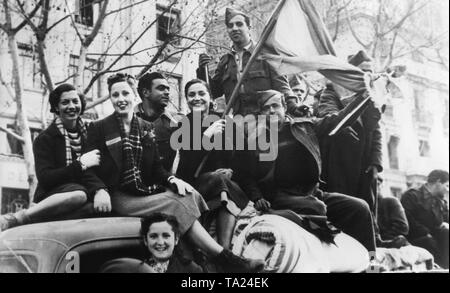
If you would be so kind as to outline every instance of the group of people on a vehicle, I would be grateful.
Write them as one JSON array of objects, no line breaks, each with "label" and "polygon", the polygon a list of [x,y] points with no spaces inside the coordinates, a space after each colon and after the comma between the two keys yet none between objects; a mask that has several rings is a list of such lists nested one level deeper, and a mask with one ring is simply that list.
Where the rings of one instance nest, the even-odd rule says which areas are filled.
[{"label": "group of people on a vehicle", "polygon": [[[310,223],[302,228],[332,242],[333,236],[341,231],[353,237],[358,245],[370,252],[376,251],[376,247],[399,247],[408,244],[403,235],[414,245],[424,246],[439,255],[440,264],[448,267],[448,208],[443,197],[448,190],[448,172],[438,171],[431,175],[421,194],[408,190],[402,201],[409,224],[392,233],[384,231],[398,226],[386,224],[391,218],[391,211],[378,218],[383,225],[377,226],[377,212],[389,210],[378,199],[377,184],[382,167],[381,135],[379,123],[383,111],[372,100],[359,107],[367,97],[366,92],[344,97],[338,86],[330,84],[316,95],[318,102],[312,110],[304,102],[304,91],[297,96],[291,91],[295,86],[286,76],[277,76],[265,61],[256,60],[244,81],[233,109],[235,115],[268,117],[263,126],[244,132],[246,137],[256,140],[270,136],[269,131],[276,131],[277,157],[268,161],[260,160],[268,149],[233,149],[211,150],[191,139],[186,148],[174,149],[171,143],[174,133],[187,125],[188,137],[225,145],[229,136],[225,133],[229,119],[218,119],[208,124],[196,124],[194,120],[204,121],[217,110],[213,100],[224,95],[228,101],[255,47],[250,37],[250,21],[248,15],[233,9],[227,9],[226,26],[234,47],[221,58],[214,75],[209,77],[205,67],[212,59],[203,53],[200,57],[198,76],[186,84],[184,93],[190,114],[170,113],[170,84],[163,74],[156,72],[146,74],[137,81],[133,76],[121,73],[110,76],[107,83],[114,114],[88,125],[81,119],[86,107],[86,101],[71,84],[61,84],[50,94],[49,101],[56,120],[34,141],[35,167],[39,183],[32,208],[0,217],[0,231],[20,225],[48,221],[112,215],[142,218],[141,234],[150,254],[146,261],[116,260],[104,266],[104,272],[201,272],[200,268],[181,254],[176,247],[181,238],[187,239],[192,246],[201,251],[222,271],[239,272],[258,272],[264,269],[264,260],[246,259],[231,253],[233,232],[239,214],[252,202],[258,211],[283,216],[295,222]],[[366,71],[370,59],[361,51],[348,61]],[[210,221],[216,222],[216,240],[208,231]],[[345,124],[337,135],[330,137],[329,133],[345,120]],[[344,251],[352,257],[352,248]],[[446,253],[441,243],[447,241]],[[432,221],[425,220],[426,215],[433,217]],[[134,103],[139,99],[143,102],[138,105]]]}]

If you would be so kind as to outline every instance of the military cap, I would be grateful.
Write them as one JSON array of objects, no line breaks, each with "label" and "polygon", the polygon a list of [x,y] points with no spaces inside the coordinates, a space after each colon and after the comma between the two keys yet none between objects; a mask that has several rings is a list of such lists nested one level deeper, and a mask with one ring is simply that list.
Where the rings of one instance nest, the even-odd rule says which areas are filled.
[{"label": "military cap", "polygon": [[248,25],[250,25],[250,19],[248,15],[241,11],[237,10],[233,8],[226,8],[225,21],[226,24],[228,24],[231,20],[233,18],[236,16],[240,15],[244,17],[247,24]]},{"label": "military cap", "polygon": [[277,91],[273,90],[269,90],[265,91],[261,91],[257,92],[258,100],[258,104],[261,109],[272,97],[276,96],[280,96],[281,99],[283,104],[285,104],[285,99],[283,94]]}]

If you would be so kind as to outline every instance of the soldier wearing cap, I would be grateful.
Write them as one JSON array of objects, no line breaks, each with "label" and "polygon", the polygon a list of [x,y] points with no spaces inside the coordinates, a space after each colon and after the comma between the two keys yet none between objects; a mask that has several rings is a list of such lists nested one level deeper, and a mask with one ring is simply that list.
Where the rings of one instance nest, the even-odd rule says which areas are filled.
[{"label": "soldier wearing cap", "polygon": [[[321,148],[323,160],[323,178],[326,183],[322,187],[325,191],[344,193],[365,200],[369,205],[374,216],[376,216],[377,202],[377,193],[376,189],[378,174],[383,171],[382,162],[382,136],[379,123],[382,113],[372,105],[369,106],[359,119],[336,136],[321,139]],[[328,84],[321,96],[318,112],[319,117],[336,114],[352,101],[352,99],[345,99],[338,94],[338,90],[336,86],[332,84]],[[366,72],[372,72],[372,60],[363,50],[349,57],[349,63],[357,67]],[[377,241],[379,246],[385,245],[377,234]]]},{"label": "soldier wearing cap", "polygon": [[[224,95],[228,102],[237,83],[255,49],[255,43],[252,41],[250,33],[251,26],[250,19],[245,13],[231,8],[227,8],[225,20],[229,36],[233,43],[231,50],[221,58],[214,75],[209,78],[213,98],[218,98]],[[243,115],[254,114],[258,111],[256,92],[271,89],[277,90],[286,95],[292,95],[287,78],[283,76],[279,76],[272,70],[267,62],[260,60],[255,60],[239,91],[239,95],[236,102],[233,106],[234,113]],[[207,81],[205,68],[211,60],[210,56],[203,54],[200,55],[199,66],[197,73],[198,78]]]},{"label": "soldier wearing cap", "polygon": [[[239,176],[240,185],[259,210],[266,211],[270,209],[279,210],[291,210],[298,214],[326,217],[335,225],[364,245],[368,251],[375,251],[375,242],[372,218],[368,205],[362,200],[343,195],[323,192],[318,188],[322,169],[318,138],[326,135],[335,127],[364,100],[364,96],[359,96],[343,110],[335,115],[330,115],[321,119],[310,117],[300,117],[294,118],[287,115],[285,99],[281,93],[271,90],[259,93],[259,102],[262,115],[271,115],[278,124],[278,156],[274,161],[264,162],[258,159],[262,151],[247,152],[241,160],[242,164]],[[353,116],[352,121],[365,109],[361,109]]]}]

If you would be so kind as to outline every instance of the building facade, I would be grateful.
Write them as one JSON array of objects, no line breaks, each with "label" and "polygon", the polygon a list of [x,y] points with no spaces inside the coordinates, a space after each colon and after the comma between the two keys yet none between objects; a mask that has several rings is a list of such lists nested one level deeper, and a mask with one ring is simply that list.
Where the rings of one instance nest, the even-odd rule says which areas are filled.
[{"label": "building facade", "polygon": [[[191,65],[198,60],[198,52],[204,49],[198,45],[192,47],[188,38],[194,39],[204,31],[206,10],[203,1],[192,1],[171,6],[172,1],[168,0],[148,1],[125,0],[110,2],[107,15],[97,37],[88,49],[85,68],[82,72],[82,88],[85,88],[96,74],[103,71],[108,71],[97,80],[86,95],[88,103],[107,96],[106,77],[114,72],[121,71],[136,75],[140,73],[144,65],[153,60],[154,64],[151,70],[159,70],[167,76],[172,87],[172,110],[185,112],[187,107],[182,92],[183,85],[195,76],[195,67]],[[96,0],[77,0],[71,1],[53,0],[49,23],[53,24],[62,20],[47,36],[45,49],[49,70],[56,86],[62,82],[74,83],[74,75],[78,69],[81,42],[77,34],[86,35],[91,33],[100,14],[100,7]],[[32,30],[27,25],[17,36],[19,52],[20,72],[24,90],[24,104],[34,139],[53,118],[49,112],[48,93],[41,71],[36,46],[37,42]],[[28,206],[29,188],[21,143],[12,136],[0,130],[0,214],[9,213]],[[16,125],[16,107],[14,99],[9,93],[5,85],[0,82],[0,127],[14,129]],[[5,34],[0,33],[0,61],[3,80],[9,87],[12,83],[12,63]],[[92,120],[105,117],[114,111],[109,102],[109,100],[88,111],[84,118]],[[174,39],[161,54],[159,59],[153,57],[171,33],[189,37]],[[5,21],[3,2],[0,6],[0,23]],[[20,21],[19,16],[13,14],[14,21]],[[117,63],[110,69],[112,63]]]}]

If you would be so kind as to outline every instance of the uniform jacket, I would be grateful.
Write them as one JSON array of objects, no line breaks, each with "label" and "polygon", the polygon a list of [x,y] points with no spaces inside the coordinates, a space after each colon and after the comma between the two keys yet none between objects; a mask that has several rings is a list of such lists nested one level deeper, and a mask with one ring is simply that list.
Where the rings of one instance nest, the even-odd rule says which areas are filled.
[{"label": "uniform jacket", "polygon": [[[101,151],[101,166],[87,170],[83,177],[84,184],[87,188],[90,195],[93,196],[97,190],[106,188],[111,192],[118,190],[120,186],[123,169],[123,147],[120,131],[119,123],[113,114],[105,119],[92,123],[88,130],[87,151],[97,149]],[[156,143],[151,136],[153,125],[139,118],[138,118],[143,147],[143,161],[141,165],[141,171],[143,183],[149,186],[155,184],[165,184],[170,175],[163,167],[161,163]]]},{"label": "uniform jacket", "polygon": [[[276,90],[286,95],[292,95],[288,80],[285,76],[279,76],[272,70],[267,62],[262,60],[255,60],[251,67],[249,72],[243,83],[240,94],[234,107],[235,113],[244,114],[248,114],[247,112],[254,112],[258,106],[255,93],[259,91],[271,90]],[[210,77],[210,87],[214,98],[218,98],[225,95],[226,101],[228,102],[238,81],[238,66],[233,52],[231,51],[222,56],[213,77]],[[255,48],[253,43],[249,50],[244,52],[243,57],[244,68],[248,62]],[[203,80],[206,80],[205,72],[199,69],[197,71],[197,77]]]}]

